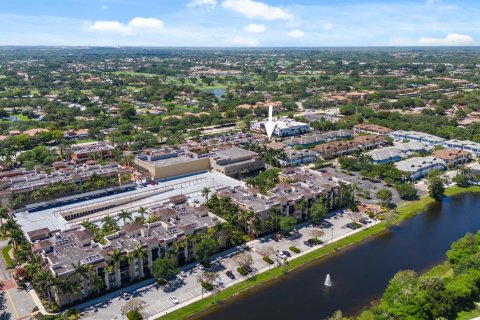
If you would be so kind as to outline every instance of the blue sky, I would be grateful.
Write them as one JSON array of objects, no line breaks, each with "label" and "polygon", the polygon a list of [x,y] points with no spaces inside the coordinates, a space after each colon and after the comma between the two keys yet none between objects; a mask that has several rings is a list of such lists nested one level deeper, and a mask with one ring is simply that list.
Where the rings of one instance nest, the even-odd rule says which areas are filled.
[{"label": "blue sky", "polygon": [[433,46],[462,45],[474,46],[480,44],[480,0],[412,0],[408,1],[382,0],[226,0],[0,0],[0,45],[88,45],[109,46],[113,45],[132,46],[215,46],[230,47],[259,46],[263,47],[330,46]]}]

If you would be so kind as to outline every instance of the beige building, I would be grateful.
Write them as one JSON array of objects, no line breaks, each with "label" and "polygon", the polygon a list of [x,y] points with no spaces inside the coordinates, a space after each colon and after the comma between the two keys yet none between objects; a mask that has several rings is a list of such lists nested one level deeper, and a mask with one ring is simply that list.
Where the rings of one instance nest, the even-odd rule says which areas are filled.
[{"label": "beige building", "polygon": [[210,170],[232,177],[237,177],[246,172],[254,172],[263,169],[265,165],[264,161],[257,153],[235,147],[233,147],[201,155],[190,152],[188,156],[178,151],[171,151],[161,153],[157,152],[147,155],[141,155],[136,158],[134,162],[138,170],[144,173],[148,173],[151,177],[157,180],[189,175],[199,172]]}]

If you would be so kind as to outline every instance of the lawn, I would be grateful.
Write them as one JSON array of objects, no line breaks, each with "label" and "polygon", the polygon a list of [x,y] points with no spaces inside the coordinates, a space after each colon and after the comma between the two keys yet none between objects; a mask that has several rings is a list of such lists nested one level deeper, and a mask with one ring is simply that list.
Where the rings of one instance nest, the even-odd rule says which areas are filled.
[{"label": "lawn", "polygon": [[9,252],[12,248],[12,246],[10,245],[8,245],[2,249],[2,255],[8,269],[13,267],[13,263],[11,258],[9,254]]}]

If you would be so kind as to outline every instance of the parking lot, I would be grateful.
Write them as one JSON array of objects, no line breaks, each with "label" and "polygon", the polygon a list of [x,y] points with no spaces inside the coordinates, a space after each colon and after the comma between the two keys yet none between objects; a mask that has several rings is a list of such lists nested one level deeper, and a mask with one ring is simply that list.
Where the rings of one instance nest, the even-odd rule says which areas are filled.
[{"label": "parking lot", "polygon": [[[237,260],[239,255],[245,252],[246,246],[232,248],[223,252],[214,257],[211,268],[205,271],[199,270],[195,263],[182,268],[186,273],[185,277],[178,275],[176,279],[171,281],[165,286],[159,286],[150,279],[127,288],[76,307],[83,313],[82,319],[122,319],[121,308],[130,299],[137,298],[145,301],[146,305],[143,311],[144,315],[153,319],[159,316],[199,299],[206,294],[202,289],[198,279],[204,272],[216,272],[222,285],[218,286],[220,290],[247,278],[240,275],[237,271],[238,264]],[[322,245],[308,246],[304,242],[318,235],[318,230],[323,230],[323,235],[318,238],[326,244],[346,236],[359,230],[352,230],[346,226],[353,221],[349,213],[340,211],[325,220],[323,226],[315,227],[309,224],[298,225],[298,232],[293,232],[291,237],[275,241],[271,236],[251,241],[247,245],[251,250],[247,250],[253,259],[252,268],[253,272],[246,277],[265,271],[273,267],[282,260],[273,253],[269,256],[276,263],[272,266],[263,260],[264,252],[287,251],[291,257],[286,260],[293,259],[297,256],[317,249]],[[176,305],[169,300],[169,295],[173,295],[179,300],[179,305]],[[301,251],[298,255],[290,250],[291,245],[297,247]],[[225,273],[230,270],[236,278],[231,280]],[[128,297],[123,296],[120,292],[128,292]],[[361,228],[365,228],[377,222],[372,222]]]},{"label": "parking lot", "polygon": [[[363,177],[358,173],[354,172],[350,172],[346,173],[337,168],[328,168],[321,169],[333,174],[336,177],[342,180],[352,183],[358,187],[357,195],[360,201],[370,204],[378,203],[376,196],[377,192],[382,189],[389,189],[392,193],[392,203],[396,206],[406,201],[401,199],[394,187],[388,187],[382,180],[374,181],[370,180]],[[426,188],[420,185],[416,185],[418,197],[426,193]],[[369,198],[361,196],[366,194],[365,193],[369,194]]]}]

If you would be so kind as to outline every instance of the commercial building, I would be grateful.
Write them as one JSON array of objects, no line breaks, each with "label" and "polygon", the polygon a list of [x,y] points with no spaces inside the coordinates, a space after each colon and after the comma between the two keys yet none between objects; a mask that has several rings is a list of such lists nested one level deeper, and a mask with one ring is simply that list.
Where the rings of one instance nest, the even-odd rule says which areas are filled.
[{"label": "commercial building", "polygon": [[[299,122],[295,120],[287,118],[273,118],[275,125],[274,130],[272,134],[278,137],[285,137],[299,135],[304,134],[310,131],[310,127],[307,123]],[[264,120],[262,121],[252,121],[250,125],[250,129],[254,131],[264,133],[266,132],[265,125],[268,120]]]},{"label": "commercial building", "polygon": [[[152,214],[158,218],[157,222],[144,224],[132,223],[124,225],[120,231],[105,237],[103,243],[96,242],[93,235],[89,230],[82,227],[77,227],[65,230],[51,230],[44,228],[30,232],[26,235],[32,243],[32,252],[41,256],[45,262],[44,268],[61,280],[79,285],[80,291],[69,296],[56,287],[53,288],[53,298],[60,306],[85,299],[94,294],[107,290],[111,290],[139,279],[150,277],[153,263],[156,259],[161,258],[172,252],[179,265],[193,260],[193,241],[188,242],[177,251],[174,243],[184,240],[192,235],[205,234],[208,229],[224,221],[208,211],[206,207],[188,202],[186,197],[176,197],[163,205],[150,209]],[[93,272],[87,276],[81,276],[74,270],[76,264],[92,266]],[[104,281],[96,287],[92,280],[94,274]],[[124,258],[117,260],[113,258],[117,252]],[[225,237],[221,235],[221,245],[225,243]]]},{"label": "commercial building", "polygon": [[[80,165],[73,165],[62,162],[57,162],[53,164],[52,169],[50,173],[33,171],[13,170],[11,174],[4,172],[0,179],[0,205],[4,207],[8,206],[11,201],[24,195],[30,195],[35,191],[47,187],[52,184],[57,183],[69,184],[70,183],[81,184],[92,176],[105,177],[112,177],[117,185],[131,182],[129,178],[131,171],[114,163],[103,165],[96,164],[95,161],[88,161]],[[58,193],[54,198],[65,196],[65,194]],[[29,203],[28,198],[27,200],[18,202],[18,204]],[[41,193],[36,201],[41,200]],[[120,177],[125,176],[123,180]]]},{"label": "commercial building", "polygon": [[259,171],[265,167],[265,163],[257,153],[236,147],[231,147],[225,149],[208,152],[201,154],[195,153],[191,151],[171,150],[173,149],[152,151],[148,154],[140,155],[135,158],[134,163],[138,170],[149,175],[156,180],[170,179],[176,177],[186,176],[210,170],[232,177],[238,177],[244,174]]},{"label": "commercial building", "polygon": [[136,168],[142,173],[150,175],[153,179],[158,180],[169,179],[169,178],[185,176],[206,171],[210,169],[210,161],[208,157],[193,157],[187,156],[183,153],[177,150],[167,149],[163,149],[161,150],[156,150],[150,151],[146,154],[139,155],[133,161]]},{"label": "commercial building", "polygon": [[257,153],[236,147],[235,147],[214,151],[214,156],[210,158],[210,167],[212,171],[218,172],[231,177],[239,177],[246,173],[256,172],[265,168],[265,162]]},{"label": "commercial building", "polygon": [[408,173],[411,179],[414,180],[422,177],[428,175],[429,172],[435,169],[442,170],[446,170],[446,165],[444,160],[431,156],[425,157],[415,157],[397,162],[394,166],[401,171]]}]

